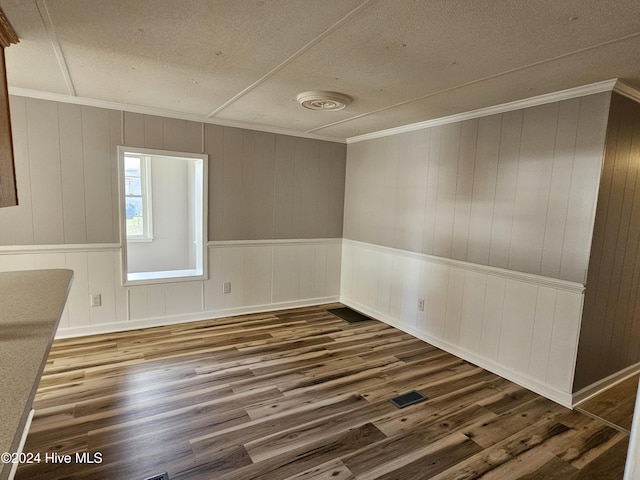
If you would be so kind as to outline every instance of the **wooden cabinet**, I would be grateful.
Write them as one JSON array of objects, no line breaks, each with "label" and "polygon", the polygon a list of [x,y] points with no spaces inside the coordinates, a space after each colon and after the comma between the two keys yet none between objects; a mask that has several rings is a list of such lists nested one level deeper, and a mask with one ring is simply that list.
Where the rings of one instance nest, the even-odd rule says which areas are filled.
[{"label": "wooden cabinet", "polygon": [[14,206],[18,204],[17,190],[16,185],[12,139],[7,81],[5,62],[4,49],[8,47],[13,43],[18,43],[18,37],[1,10],[0,11],[0,109],[0,207]]}]

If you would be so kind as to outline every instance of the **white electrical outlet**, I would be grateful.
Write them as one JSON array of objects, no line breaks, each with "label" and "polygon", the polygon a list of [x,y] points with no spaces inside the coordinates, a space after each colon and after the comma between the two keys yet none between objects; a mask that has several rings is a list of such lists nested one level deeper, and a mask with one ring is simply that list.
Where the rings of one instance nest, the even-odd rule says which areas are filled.
[{"label": "white electrical outlet", "polygon": [[418,310],[420,311],[424,311],[424,299],[418,299]]},{"label": "white electrical outlet", "polygon": [[91,294],[90,297],[90,306],[92,307],[96,307],[101,306],[101,294]]},{"label": "white electrical outlet", "polygon": [[231,293],[231,282],[224,282],[223,285],[223,294],[227,294]]}]

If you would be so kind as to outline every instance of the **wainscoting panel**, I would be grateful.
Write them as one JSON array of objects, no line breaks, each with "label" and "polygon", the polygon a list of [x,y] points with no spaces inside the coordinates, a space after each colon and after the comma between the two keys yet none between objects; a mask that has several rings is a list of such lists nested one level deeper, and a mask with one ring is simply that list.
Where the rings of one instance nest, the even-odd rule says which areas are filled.
[{"label": "wainscoting panel", "polygon": [[[209,280],[180,282],[125,287],[121,285],[119,244],[71,245],[0,246],[0,271],[66,268],[74,270],[74,280],[57,334],[57,338],[125,330],[202,319],[333,302],[339,300],[342,245],[342,239],[274,240],[213,242],[209,244]],[[90,307],[90,295],[101,294],[101,307]],[[223,294],[223,282],[231,282],[231,292]]]},{"label": "wainscoting panel", "polygon": [[[66,307],[68,314],[68,324],[61,322],[59,326],[59,330],[83,326],[83,321],[90,317],[89,288],[89,273],[87,268],[88,262],[88,252],[69,252],[65,254],[65,268],[73,270],[74,274],[73,284],[68,297]],[[3,254],[0,258],[5,257]]]},{"label": "wainscoting panel", "polygon": [[[349,306],[380,319],[439,347],[522,385],[566,406],[572,405],[572,385],[583,296],[583,286],[576,283],[420,254],[344,239],[340,300]],[[424,310],[419,309],[419,299],[424,301]]]}]

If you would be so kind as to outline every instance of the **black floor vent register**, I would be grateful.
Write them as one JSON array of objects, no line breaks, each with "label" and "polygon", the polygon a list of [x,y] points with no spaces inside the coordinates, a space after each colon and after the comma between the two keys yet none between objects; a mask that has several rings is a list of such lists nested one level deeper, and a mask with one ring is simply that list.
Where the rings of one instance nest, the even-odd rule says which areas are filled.
[{"label": "black floor vent register", "polygon": [[373,319],[347,307],[341,307],[343,308],[328,309],[327,311],[341,318],[349,323],[356,323],[366,321],[372,321]]},{"label": "black floor vent register", "polygon": [[144,480],[170,480],[168,475],[165,471],[165,473],[158,474],[151,477],[149,477],[146,479]]},{"label": "black floor vent register", "polygon": [[392,398],[389,401],[393,404],[400,409],[420,402],[428,399],[428,397],[415,390]]}]

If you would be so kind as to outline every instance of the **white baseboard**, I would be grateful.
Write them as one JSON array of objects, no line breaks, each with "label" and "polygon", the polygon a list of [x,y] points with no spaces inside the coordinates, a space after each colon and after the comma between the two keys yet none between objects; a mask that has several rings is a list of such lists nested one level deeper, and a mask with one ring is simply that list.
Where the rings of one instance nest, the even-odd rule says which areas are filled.
[{"label": "white baseboard", "polygon": [[169,325],[222,318],[232,316],[266,312],[334,303],[339,301],[339,296],[331,296],[293,301],[256,305],[219,310],[169,316],[157,317],[124,322],[109,323],[59,330],[56,334],[56,339],[70,338],[90,335],[120,332]]},{"label": "white baseboard", "polygon": [[588,386],[572,394],[573,407],[577,406],[606,389],[627,379],[632,376],[637,375],[640,371],[640,362],[623,369]]},{"label": "white baseboard", "polygon": [[386,323],[430,344],[448,352],[526,388],[568,408],[572,408],[572,395],[568,392],[564,392],[530,377],[514,371],[503,365],[440,339],[402,324],[395,319],[383,313],[367,307],[349,298],[341,296],[340,302],[354,309]]}]

